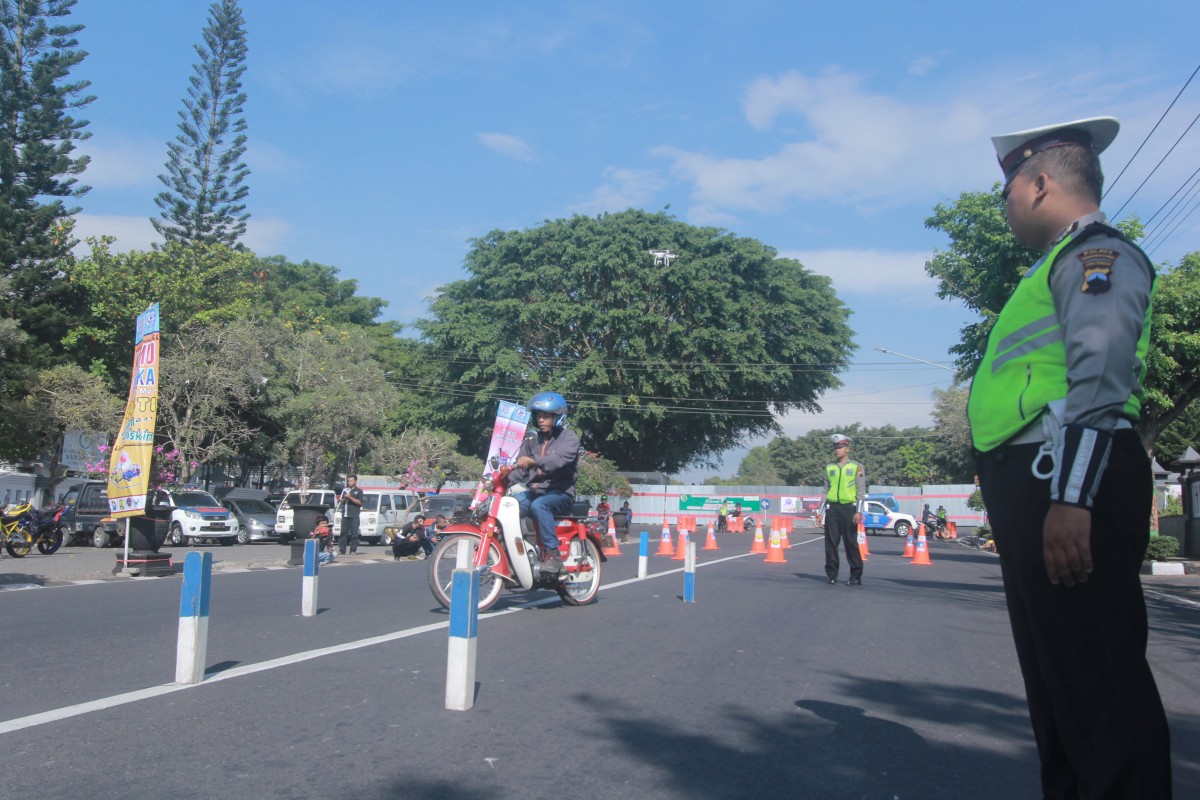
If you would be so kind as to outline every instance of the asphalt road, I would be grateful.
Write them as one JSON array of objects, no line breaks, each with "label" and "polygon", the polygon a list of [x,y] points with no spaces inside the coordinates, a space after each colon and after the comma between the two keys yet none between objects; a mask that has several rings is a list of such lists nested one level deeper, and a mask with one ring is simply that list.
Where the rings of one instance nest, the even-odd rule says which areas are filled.
[{"label": "asphalt road", "polygon": [[[280,568],[287,550],[274,545],[210,549],[220,562],[213,583],[206,681],[195,688],[172,685],[181,579],[100,579],[115,554],[73,548],[50,557],[0,560],[0,750],[0,798],[123,798],[155,794],[176,798],[490,798],[630,800],[634,798],[1037,798],[1036,761],[994,557],[946,542],[931,545],[932,567],[915,567],[900,557],[901,540],[873,536],[862,589],[825,585],[821,542],[797,536],[783,566],[749,555],[750,535],[725,534],[719,551],[700,551],[695,604],[683,604],[681,562],[651,556],[651,577],[636,581],[636,546],[605,564],[604,588],[593,606],[569,609],[552,594],[508,595],[479,625],[476,705],[468,712],[443,710],[447,615],[431,600],[423,561],[394,563],[365,555],[321,569],[319,615],[300,618],[301,570]],[[1152,591],[1150,657],[1171,717],[1177,797],[1200,797],[1200,605],[1170,591]],[[59,711],[53,722],[30,717]]]}]

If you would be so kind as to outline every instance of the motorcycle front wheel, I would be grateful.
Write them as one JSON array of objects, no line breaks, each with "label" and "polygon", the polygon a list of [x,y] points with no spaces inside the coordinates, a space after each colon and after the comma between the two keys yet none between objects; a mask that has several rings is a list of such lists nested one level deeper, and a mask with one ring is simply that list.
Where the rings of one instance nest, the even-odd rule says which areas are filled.
[{"label": "motorcycle front wheel", "polygon": [[63,543],[63,534],[61,530],[56,528],[52,533],[44,535],[38,539],[36,546],[40,553],[47,555],[52,554],[59,550]]},{"label": "motorcycle front wheel", "polygon": [[[448,534],[436,547],[428,559],[428,584],[435,598],[444,608],[450,608],[450,594],[453,573],[456,567],[458,550],[460,543],[469,549],[469,560],[472,564],[481,540],[479,536],[471,534]],[[478,608],[480,612],[488,611],[497,601],[503,589],[503,581],[493,573],[480,580]],[[501,562],[501,555],[497,543],[492,540],[488,555],[488,566],[492,567]]]},{"label": "motorcycle front wheel", "polygon": [[22,529],[18,529],[9,533],[5,542],[5,546],[9,554],[17,559],[26,556],[32,548],[32,541],[30,535]]},{"label": "motorcycle front wheel", "polygon": [[[565,563],[568,567],[556,589],[565,604],[573,606],[580,606],[592,603],[600,587],[602,567],[602,562],[594,542],[585,536],[571,542],[571,555]],[[579,552],[575,553],[578,546]]]}]

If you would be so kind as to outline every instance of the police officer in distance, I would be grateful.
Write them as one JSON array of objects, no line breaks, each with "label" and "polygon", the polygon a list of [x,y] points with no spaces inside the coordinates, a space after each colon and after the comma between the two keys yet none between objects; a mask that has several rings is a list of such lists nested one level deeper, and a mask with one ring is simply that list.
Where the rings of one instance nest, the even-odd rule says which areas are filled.
[{"label": "police officer in distance", "polygon": [[1171,796],[1170,741],[1163,707],[1146,658],[1147,616],[1138,573],[1148,539],[1152,484],[1148,458],[1133,427],[1140,415],[1149,339],[1154,270],[1142,250],[1109,225],[1099,208],[1103,179],[1098,155],[1114,140],[1120,124],[1105,116],[999,136],[992,139],[1004,176],[1007,220],[1018,241],[1045,254],[1027,270],[994,324],[967,405],[983,494],[999,553],[1010,618],[1040,760],[1042,791],[1046,798],[1165,798]]},{"label": "police officer in distance", "polygon": [[824,474],[824,491],[826,498],[825,529],[826,574],[828,585],[836,584],[840,566],[838,546],[844,547],[849,571],[847,586],[861,586],[863,563],[857,540],[857,526],[863,520],[857,504],[866,495],[866,482],[865,471],[861,463],[849,459],[850,439],[843,434],[835,434],[831,437],[836,461],[827,465]]}]

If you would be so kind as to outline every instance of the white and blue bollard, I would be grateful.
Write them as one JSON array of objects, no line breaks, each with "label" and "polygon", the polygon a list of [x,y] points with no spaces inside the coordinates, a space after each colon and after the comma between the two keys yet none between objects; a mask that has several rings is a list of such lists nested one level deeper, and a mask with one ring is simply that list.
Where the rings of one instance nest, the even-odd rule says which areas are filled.
[{"label": "white and blue bollard", "polygon": [[[479,588],[479,573],[473,569],[455,569],[452,574],[448,655],[445,695],[445,709],[461,711],[469,710],[474,704]],[[469,552],[469,548],[460,546],[460,562],[464,549]]]},{"label": "white and blue bollard", "polygon": [[640,535],[639,557],[637,578],[641,579],[646,578],[648,573],[648,533],[643,530]]},{"label": "white and blue bollard", "polygon": [[305,542],[303,573],[302,598],[302,616],[311,617],[317,615],[319,567],[318,557],[319,553],[318,549],[319,541],[315,539],[310,539]]},{"label": "white and blue bollard", "polygon": [[696,543],[688,541],[685,556],[683,601],[686,603],[695,603],[695,581],[696,559]]},{"label": "white and blue bollard", "polygon": [[187,553],[184,563],[177,645],[175,682],[182,684],[196,684],[203,680],[205,671],[212,567],[212,553]]}]

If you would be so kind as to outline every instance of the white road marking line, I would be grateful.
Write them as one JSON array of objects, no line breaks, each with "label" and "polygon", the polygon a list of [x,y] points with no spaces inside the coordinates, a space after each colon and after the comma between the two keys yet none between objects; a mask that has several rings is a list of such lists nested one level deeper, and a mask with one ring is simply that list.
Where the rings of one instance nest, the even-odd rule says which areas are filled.
[{"label": "white road marking line", "polygon": [[[199,684],[164,684],[6,721],[0,722],[0,735],[122,705],[249,675],[322,657],[390,642],[448,628],[450,620],[446,620],[378,636],[298,653],[266,661],[228,669],[208,676]],[[488,613],[479,617],[480,624],[538,606],[562,601],[556,594],[548,597]],[[652,574],[644,578],[636,578],[600,586],[601,591],[681,572],[682,568]],[[752,554],[744,553],[696,565],[698,568],[738,559]]]},{"label": "white road marking line", "polygon": [[0,591],[15,591],[42,588],[44,587],[39,584],[26,584],[14,584],[0,585]]},{"label": "white road marking line", "polygon": [[1149,589],[1143,587],[1144,594],[1165,600],[1177,602],[1195,607],[1200,608],[1200,602],[1189,599]]}]

